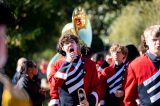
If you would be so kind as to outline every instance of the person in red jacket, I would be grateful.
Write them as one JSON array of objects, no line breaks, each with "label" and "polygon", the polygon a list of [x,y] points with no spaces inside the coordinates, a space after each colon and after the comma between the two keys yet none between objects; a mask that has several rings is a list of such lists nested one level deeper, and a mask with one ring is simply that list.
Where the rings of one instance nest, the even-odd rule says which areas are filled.
[{"label": "person in red jacket", "polygon": [[124,100],[125,106],[137,106],[136,100],[138,96],[140,101],[140,106],[159,106],[160,104],[160,25],[155,25],[148,27],[144,32],[144,36],[148,49],[146,53],[136,59],[131,62],[128,68],[127,74],[127,78],[125,86],[125,96]]},{"label": "person in red jacket", "polygon": [[[59,106],[57,105],[64,106],[78,106],[76,105],[85,106],[97,106],[98,104],[99,93],[98,95],[99,88],[98,87],[99,83],[98,74],[97,72],[95,63],[89,59],[85,58],[82,58],[80,55],[80,48],[79,41],[78,37],[69,31],[66,31],[61,37],[59,40],[58,47],[60,48],[57,50],[62,52],[59,52],[65,56],[59,59],[51,65],[51,70],[50,74],[48,78],[48,81],[50,85],[50,93],[51,99],[48,105],[51,106]],[[78,90],[81,88],[83,88],[86,93],[87,100],[83,100],[83,101],[79,103],[79,98],[81,95],[78,96]]]},{"label": "person in red jacket", "polygon": [[111,56],[114,63],[104,69],[101,73],[101,77],[102,85],[101,90],[102,88],[101,95],[101,105],[104,106],[122,106],[121,103],[122,105],[124,94],[123,83],[125,78],[125,74],[126,68],[128,64],[128,62],[126,63],[124,63],[125,58],[126,59],[128,51],[126,47],[119,44],[113,44],[111,48],[110,49]]}]

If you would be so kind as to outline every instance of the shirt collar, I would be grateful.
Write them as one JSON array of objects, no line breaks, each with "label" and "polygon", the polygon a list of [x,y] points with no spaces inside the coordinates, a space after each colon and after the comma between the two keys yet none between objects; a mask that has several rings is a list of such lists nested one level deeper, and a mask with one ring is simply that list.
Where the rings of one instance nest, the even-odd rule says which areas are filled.
[{"label": "shirt collar", "polygon": [[160,61],[160,58],[159,58],[155,55],[149,52],[147,52],[147,54],[152,61],[155,62]]}]

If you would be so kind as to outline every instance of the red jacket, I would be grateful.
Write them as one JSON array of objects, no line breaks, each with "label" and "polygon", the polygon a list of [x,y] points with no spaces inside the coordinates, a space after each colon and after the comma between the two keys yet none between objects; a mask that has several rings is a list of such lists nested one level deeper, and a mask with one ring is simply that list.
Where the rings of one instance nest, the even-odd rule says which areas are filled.
[{"label": "red jacket", "polygon": [[[115,88],[120,84],[122,84],[121,88],[120,85],[118,89],[117,87],[117,91],[119,89],[124,90],[124,85],[125,73],[124,64],[117,72],[115,69],[113,64],[111,65],[103,70],[101,74],[101,91],[102,89],[101,94],[101,100],[105,100],[105,103],[104,104],[108,106],[113,106],[117,105],[115,106],[121,105],[121,106],[123,105],[122,101],[123,103],[123,98],[124,97],[120,98],[115,97],[114,93],[113,95],[114,89]],[[112,84],[114,83],[116,84],[112,86],[114,87],[109,87],[109,83],[111,82],[112,79]],[[120,80],[118,82],[118,79],[122,79],[121,80],[121,83]],[[120,103],[115,103],[117,101]],[[118,73],[121,72],[123,73]],[[117,80],[117,83],[114,82],[116,82]]]},{"label": "red jacket", "polygon": [[139,57],[132,62],[131,63],[129,66],[127,73],[127,78],[125,88],[125,96],[124,100],[125,106],[137,106],[136,102],[135,101],[137,97],[138,95],[140,100],[140,105],[145,106],[159,106],[160,102],[160,95],[159,97],[160,89],[160,85],[159,87],[160,79],[160,72],[154,65],[148,56],[146,54],[140,57]]},{"label": "red jacket", "polygon": [[[97,72],[96,68],[96,64],[92,61],[88,59],[85,59],[84,68],[84,69],[86,73],[84,77],[84,89],[86,93],[87,96],[92,93],[95,97],[96,99],[96,103],[98,103],[98,98],[99,92],[98,94],[99,89],[100,89],[98,85],[99,85],[98,73]],[[51,99],[50,104],[58,104],[59,99],[59,95],[60,96],[58,92],[58,88],[62,86],[65,81],[64,79],[58,78],[57,78],[54,76],[57,71],[65,61],[65,58],[62,58],[58,60],[53,64],[51,66],[51,72],[48,79],[50,86],[50,93]]]}]

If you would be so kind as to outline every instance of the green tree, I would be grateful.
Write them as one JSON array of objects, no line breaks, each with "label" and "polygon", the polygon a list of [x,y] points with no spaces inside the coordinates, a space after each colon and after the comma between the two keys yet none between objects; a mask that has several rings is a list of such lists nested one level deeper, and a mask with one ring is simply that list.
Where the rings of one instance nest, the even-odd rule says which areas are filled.
[{"label": "green tree", "polygon": [[[40,58],[45,58],[50,59],[56,52],[55,50],[58,38],[60,37],[61,31],[64,25],[67,23],[71,22],[72,14],[74,8],[78,6],[81,6],[85,8],[89,15],[91,19],[92,24],[93,34],[94,37],[92,47],[94,47],[94,52],[104,50],[103,44],[100,38],[101,35],[108,35],[108,28],[120,13],[121,8],[127,5],[131,0],[58,0],[60,1],[52,0],[33,0],[35,1],[27,0],[8,0],[8,2],[11,6],[11,7],[14,11],[16,19],[17,20],[15,26],[9,30],[8,43],[9,54],[8,58],[8,62],[6,66],[6,70],[8,75],[11,77],[15,71],[16,67],[16,63],[18,59],[22,56],[23,56],[29,59],[37,60]],[[95,40],[99,39],[99,43],[101,47],[100,49],[98,45],[97,45],[97,41]]]},{"label": "green tree", "polygon": [[132,44],[138,45],[140,42],[140,37],[143,33],[143,30],[147,27],[154,24],[160,24],[160,18],[159,20],[160,15],[159,11],[160,9],[159,5],[160,3],[158,0],[155,0],[151,1],[143,1],[137,2],[139,1],[133,2],[131,3],[122,10],[122,14],[118,17],[110,27],[110,34],[109,39],[110,37],[110,42],[119,42],[125,44],[134,43]]}]

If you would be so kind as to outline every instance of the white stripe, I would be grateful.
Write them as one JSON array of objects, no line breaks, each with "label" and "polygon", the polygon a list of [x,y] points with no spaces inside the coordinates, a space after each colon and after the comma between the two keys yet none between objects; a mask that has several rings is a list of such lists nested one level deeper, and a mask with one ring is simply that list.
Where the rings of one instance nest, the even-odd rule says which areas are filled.
[{"label": "white stripe", "polygon": [[160,97],[160,92],[158,92],[158,93],[151,97],[150,96],[151,103],[153,103],[157,101]]},{"label": "white stripe", "polygon": [[119,85],[115,87],[111,90],[110,89],[110,94],[115,92],[117,90],[122,87],[122,84]]},{"label": "white stripe", "polygon": [[117,82],[121,81],[122,77],[122,76],[119,78],[113,83],[108,87],[112,88]]},{"label": "white stripe", "polygon": [[136,99],[136,102],[138,106],[140,106],[140,99]]},{"label": "white stripe", "polygon": [[73,86],[69,88],[68,89],[69,93],[71,93],[84,84],[84,82],[82,78],[81,81],[76,84]]},{"label": "white stripe", "polygon": [[83,70],[83,68],[78,75],[70,80],[67,81],[66,84],[67,85],[78,79],[81,74],[82,76]]},{"label": "white stripe", "polygon": [[107,80],[108,83],[112,81],[114,79],[124,70],[124,65],[117,73]]},{"label": "white stripe", "polygon": [[66,79],[67,78],[67,74],[65,73],[64,73],[57,71],[55,75],[53,76],[55,77],[63,79]]},{"label": "white stripe", "polygon": [[63,79],[67,79],[67,75],[69,71],[71,66],[72,66],[72,63],[70,63],[68,67],[69,67],[66,71],[65,73],[59,72],[61,71],[57,71],[55,75],[53,76],[55,77]]},{"label": "white stripe", "polygon": [[81,64],[82,63],[81,58],[80,58],[76,66],[73,71],[72,71],[68,73],[68,77],[74,74]]},{"label": "white stripe", "polygon": [[98,70],[100,72],[102,72],[103,68],[102,70],[102,67],[99,67]]},{"label": "white stripe", "polygon": [[153,86],[149,89],[148,88],[147,93],[150,93],[154,90],[160,86],[160,82],[159,82]]},{"label": "white stripe", "polygon": [[97,92],[92,92],[91,94],[95,96],[96,100],[96,102],[95,106],[98,106],[98,96]]},{"label": "white stripe", "polygon": [[158,72],[148,79],[143,82],[144,86],[148,85],[150,83],[156,79],[160,74],[160,70],[158,70]]},{"label": "white stripe", "polygon": [[50,102],[48,104],[48,106],[52,106],[56,104],[58,105],[59,103],[59,99],[54,99],[50,100]]}]

